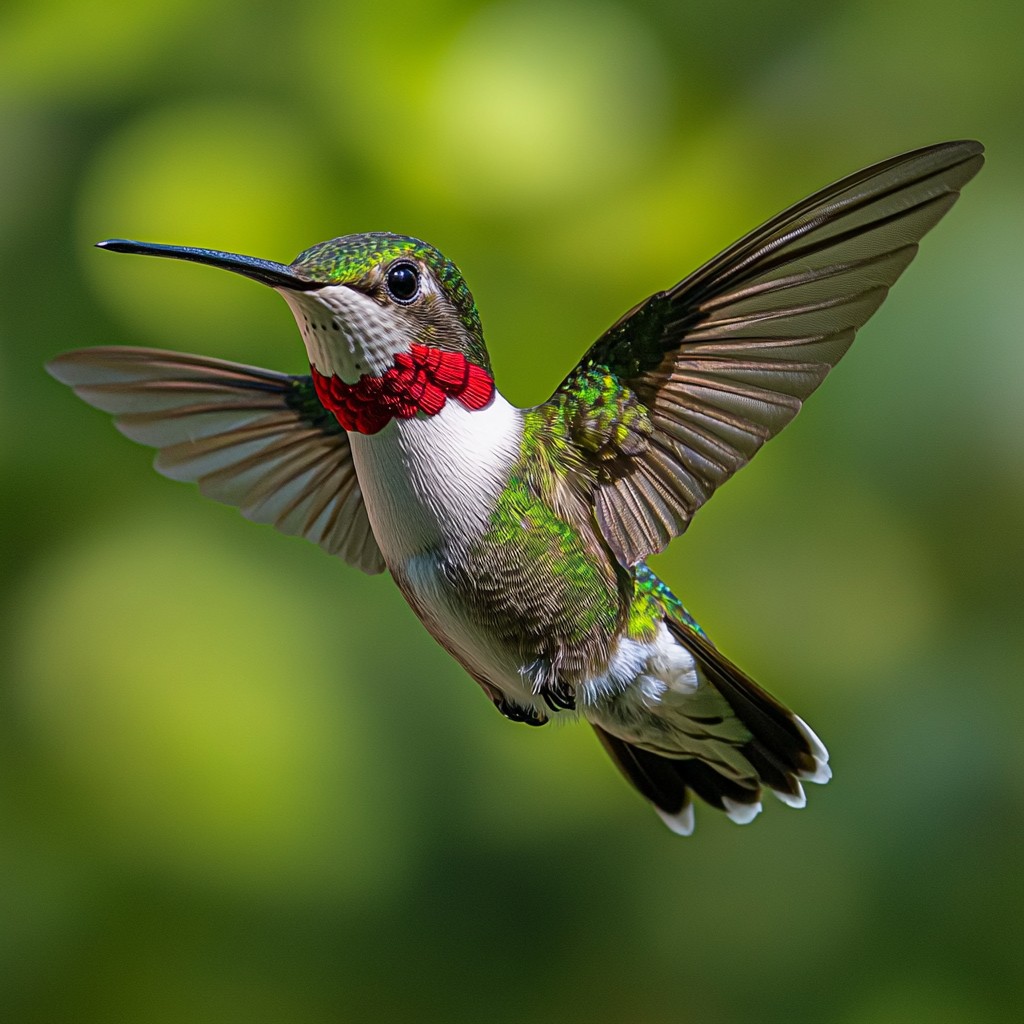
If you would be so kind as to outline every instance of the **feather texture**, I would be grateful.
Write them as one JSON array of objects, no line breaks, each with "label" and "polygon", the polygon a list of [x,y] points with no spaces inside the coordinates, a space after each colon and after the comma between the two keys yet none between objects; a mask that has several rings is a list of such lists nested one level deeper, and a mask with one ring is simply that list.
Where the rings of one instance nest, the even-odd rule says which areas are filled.
[{"label": "feather texture", "polygon": [[61,355],[48,364],[48,371],[89,403],[114,415],[119,430],[134,441],[159,449],[154,468],[172,479],[196,482],[204,495],[237,507],[252,521],[272,524],[286,534],[303,536],[367,573],[380,573],[385,566],[367,517],[346,433],[320,404],[309,376],[293,376],[211,358],[142,348],[110,347],[79,350]]},{"label": "feather texture", "polygon": [[[587,457],[598,523],[621,564],[629,566],[664,548],[714,491],[790,421],[851,344],[855,334],[880,305],[891,286],[914,257],[919,239],[953,206],[961,188],[982,166],[982,146],[971,141],[930,147],[890,159],[837,182],[766,222],[683,281],[639,304],[604,334],[546,404],[568,425],[571,443],[584,454],[602,445],[602,462]],[[643,412],[596,440],[592,421],[578,415],[575,408],[596,401],[590,381],[599,373],[635,399]],[[621,458],[610,458],[606,448],[616,440]]]},{"label": "feather texture", "polygon": [[801,782],[826,783],[831,777],[827,751],[808,726],[723,656],[698,629],[670,615],[665,621],[671,636],[697,660],[703,685],[672,703],[671,729],[645,730],[636,726],[624,729],[606,709],[590,719],[596,735],[622,773],[654,806],[671,830],[688,835],[694,830],[691,796],[696,795],[740,824],[749,823],[760,811],[763,788],[769,788],[782,803],[802,808],[807,800]]}]

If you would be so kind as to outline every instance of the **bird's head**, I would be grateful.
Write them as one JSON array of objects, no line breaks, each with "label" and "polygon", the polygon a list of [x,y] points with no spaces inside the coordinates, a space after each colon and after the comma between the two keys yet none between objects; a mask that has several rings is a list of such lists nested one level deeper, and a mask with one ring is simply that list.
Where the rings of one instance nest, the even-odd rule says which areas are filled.
[{"label": "bird's head", "polygon": [[394,367],[396,356],[410,353],[414,345],[459,354],[491,376],[490,363],[475,302],[457,267],[434,247],[408,236],[379,232],[339,237],[310,247],[288,265],[220,251],[114,239],[99,243],[101,248],[198,262],[239,273],[276,289],[287,301],[299,326],[311,365],[321,374],[352,385],[362,376],[379,377]]}]

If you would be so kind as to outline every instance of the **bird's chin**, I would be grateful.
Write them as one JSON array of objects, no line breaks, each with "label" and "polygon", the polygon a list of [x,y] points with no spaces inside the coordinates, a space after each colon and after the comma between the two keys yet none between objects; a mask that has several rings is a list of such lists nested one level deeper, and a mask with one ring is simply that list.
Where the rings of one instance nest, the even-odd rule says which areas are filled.
[{"label": "bird's chin", "polygon": [[407,334],[402,324],[382,317],[380,307],[365,295],[344,286],[327,286],[315,292],[281,291],[292,311],[304,342],[310,363],[324,376],[336,377],[347,383],[357,383],[364,375],[380,376],[392,367],[396,353],[408,348]]}]

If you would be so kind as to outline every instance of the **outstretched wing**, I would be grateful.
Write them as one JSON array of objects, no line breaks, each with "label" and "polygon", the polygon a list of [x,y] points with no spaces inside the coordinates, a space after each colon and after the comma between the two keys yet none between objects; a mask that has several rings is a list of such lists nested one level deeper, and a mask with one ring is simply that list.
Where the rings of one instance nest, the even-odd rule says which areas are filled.
[{"label": "outstretched wing", "polygon": [[380,573],[385,567],[368,520],[345,432],[318,401],[310,376],[293,376],[216,359],[159,350],[128,347],[101,347],[74,351],[55,357],[46,368],[87,402],[116,416],[117,427],[132,440],[160,449],[154,464],[157,470],[172,479],[197,482],[202,494],[239,508],[251,521],[271,523],[284,533],[303,536],[368,573]]},{"label": "outstretched wing", "polygon": [[633,566],[683,532],[698,507],[790,420],[849,347],[856,332],[880,305],[888,290],[916,254],[918,240],[941,219],[982,164],[982,145],[966,141],[932,146],[884,161],[831,185],[771,219],[672,288],[654,295],[625,315],[596,342],[547,403],[531,411],[556,446],[567,443],[577,487],[590,488],[602,532],[622,565]]}]

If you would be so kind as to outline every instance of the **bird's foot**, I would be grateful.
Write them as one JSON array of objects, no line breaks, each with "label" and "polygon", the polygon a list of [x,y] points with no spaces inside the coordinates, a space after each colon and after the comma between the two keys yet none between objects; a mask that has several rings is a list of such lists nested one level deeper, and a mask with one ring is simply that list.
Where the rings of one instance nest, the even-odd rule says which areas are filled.
[{"label": "bird's foot", "polygon": [[542,726],[548,722],[548,717],[532,708],[524,707],[506,698],[494,699],[494,705],[503,716],[512,721],[519,722],[532,726]]}]

